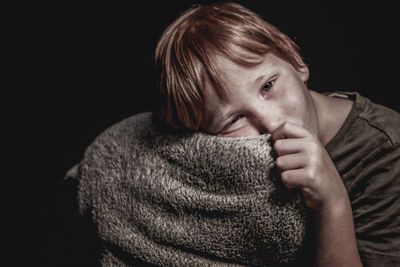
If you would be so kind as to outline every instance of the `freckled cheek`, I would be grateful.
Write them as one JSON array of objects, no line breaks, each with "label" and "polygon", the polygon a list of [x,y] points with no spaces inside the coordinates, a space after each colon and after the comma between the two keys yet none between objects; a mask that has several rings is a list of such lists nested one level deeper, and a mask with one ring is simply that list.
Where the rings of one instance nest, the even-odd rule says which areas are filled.
[{"label": "freckled cheek", "polygon": [[272,132],[276,129],[285,121],[286,113],[286,112],[281,104],[281,103],[275,101],[271,101],[265,106],[263,114],[264,116],[262,120],[262,124],[264,128],[264,131],[268,132]]},{"label": "freckled cheek", "polygon": [[277,118],[278,116],[281,124],[284,122],[289,122],[297,124],[306,127],[307,119],[308,115],[307,114],[306,107],[305,103],[306,103],[304,96],[298,93],[298,90],[282,89],[279,96],[278,106],[277,111]]}]

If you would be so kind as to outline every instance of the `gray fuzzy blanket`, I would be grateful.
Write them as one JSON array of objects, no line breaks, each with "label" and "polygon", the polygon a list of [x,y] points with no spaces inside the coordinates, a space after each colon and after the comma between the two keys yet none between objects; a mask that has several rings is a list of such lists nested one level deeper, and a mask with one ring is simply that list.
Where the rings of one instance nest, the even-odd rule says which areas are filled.
[{"label": "gray fuzzy blanket", "polygon": [[[78,200],[81,213],[89,213],[105,246],[101,261],[104,266],[120,266],[129,265],[129,259],[138,259],[161,266],[233,266],[238,265],[273,266],[293,262],[304,243],[306,219],[304,205],[298,191],[286,189],[281,185],[278,172],[274,167],[274,159],[269,135],[239,138],[224,138],[198,133],[180,135],[158,132],[154,126],[151,113],[142,113],[126,119],[103,132],[87,149],[81,162],[66,175],[79,180]],[[125,255],[123,260],[113,253],[110,247],[118,247]]]}]

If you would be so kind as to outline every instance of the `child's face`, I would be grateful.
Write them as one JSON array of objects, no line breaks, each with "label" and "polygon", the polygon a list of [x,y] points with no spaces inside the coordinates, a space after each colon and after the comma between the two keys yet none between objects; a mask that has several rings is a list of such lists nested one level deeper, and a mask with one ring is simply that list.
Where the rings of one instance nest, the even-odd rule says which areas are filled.
[{"label": "child's face", "polygon": [[228,88],[228,95],[225,102],[219,98],[209,81],[206,81],[205,95],[206,105],[206,120],[202,127],[206,132],[220,136],[230,137],[251,136],[274,132],[282,123],[289,122],[297,124],[307,129],[318,137],[318,118],[315,105],[309,91],[304,83],[308,78],[309,73],[307,68],[301,71],[296,70],[292,65],[268,52],[262,63],[254,68],[247,68],[240,66],[221,56],[219,65]]}]

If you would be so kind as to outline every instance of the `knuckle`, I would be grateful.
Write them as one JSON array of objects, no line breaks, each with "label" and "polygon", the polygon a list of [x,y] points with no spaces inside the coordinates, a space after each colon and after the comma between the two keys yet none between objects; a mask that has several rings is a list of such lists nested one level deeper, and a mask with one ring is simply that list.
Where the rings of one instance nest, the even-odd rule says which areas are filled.
[{"label": "knuckle", "polygon": [[[307,166],[314,166],[315,164],[316,157],[315,156],[313,153],[305,153],[304,156],[307,163]],[[309,175],[309,169],[311,168],[307,168],[306,174]]]},{"label": "knuckle", "polygon": [[288,122],[284,122],[282,126],[283,129],[287,131],[288,130],[291,128],[291,124]]},{"label": "knuckle", "polygon": [[306,173],[309,183],[314,184],[315,184],[317,180],[317,176],[314,168],[307,168]]},{"label": "knuckle", "polygon": [[[308,156],[308,159],[311,166],[316,166],[318,164],[319,158],[316,154],[312,154]],[[310,171],[312,171],[311,169]]]},{"label": "knuckle", "polygon": [[311,180],[313,176],[312,174],[313,172],[311,168],[307,168],[306,171],[306,175],[309,180]]},{"label": "knuckle", "polygon": [[318,152],[320,148],[319,149],[319,144],[315,141],[314,140],[310,140],[307,145],[308,145],[308,149],[312,152],[314,153]]}]

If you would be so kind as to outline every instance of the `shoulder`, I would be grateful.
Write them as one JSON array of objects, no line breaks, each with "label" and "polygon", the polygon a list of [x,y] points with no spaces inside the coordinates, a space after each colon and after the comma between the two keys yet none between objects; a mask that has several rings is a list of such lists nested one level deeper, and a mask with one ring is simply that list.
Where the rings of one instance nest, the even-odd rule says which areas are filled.
[{"label": "shoulder", "polygon": [[370,126],[383,134],[388,138],[392,145],[400,143],[400,114],[397,112],[385,106],[378,104],[374,103],[367,98],[357,94],[356,104],[360,105],[363,108],[359,115],[359,118],[365,121]]},{"label": "shoulder", "polygon": [[342,97],[352,100],[353,104],[350,112],[341,127],[337,133],[326,146],[327,150],[332,154],[341,154],[343,149],[348,152],[353,151],[364,151],[365,154],[370,154],[371,150],[377,150],[375,149],[384,150],[390,149],[400,142],[400,126],[399,128],[400,117],[399,113],[385,106],[374,103],[369,99],[356,92],[346,92],[338,91],[331,93],[323,93],[329,96]]},{"label": "shoulder", "polygon": [[[400,114],[397,112],[385,106],[375,103],[366,97],[357,92],[348,92],[336,91],[338,92],[324,93],[330,96],[335,96],[344,97],[353,100],[353,106],[349,116],[344,125],[349,127],[357,132],[364,134],[370,137],[373,136],[382,136],[392,145],[400,143],[400,128],[399,124],[400,120]],[[356,131],[360,126],[362,131]]]}]

